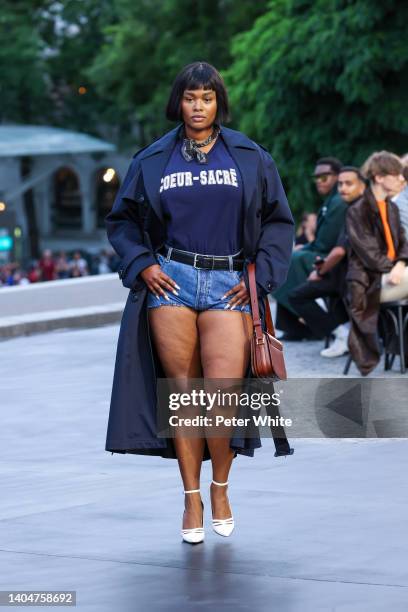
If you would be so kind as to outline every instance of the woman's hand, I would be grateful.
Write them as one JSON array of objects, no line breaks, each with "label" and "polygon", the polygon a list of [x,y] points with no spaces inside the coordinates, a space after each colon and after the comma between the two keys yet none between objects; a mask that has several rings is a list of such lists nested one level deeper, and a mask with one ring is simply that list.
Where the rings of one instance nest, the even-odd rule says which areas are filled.
[{"label": "woman's hand", "polygon": [[405,262],[401,261],[398,261],[391,270],[389,274],[388,281],[389,284],[395,285],[399,285],[401,282],[402,278],[405,268]]},{"label": "woman's hand", "polygon": [[244,279],[242,279],[238,284],[234,286],[223,295],[221,299],[233,294],[234,296],[225,307],[225,310],[229,308],[232,310],[235,306],[239,305],[244,306],[250,302],[250,296],[245,284]]},{"label": "woman's hand", "polygon": [[140,272],[140,276],[142,277],[148,288],[157,298],[161,294],[165,299],[170,300],[164,289],[171,291],[176,295],[178,295],[177,289],[181,289],[174,280],[162,271],[160,264],[155,264],[145,268],[145,269]]}]

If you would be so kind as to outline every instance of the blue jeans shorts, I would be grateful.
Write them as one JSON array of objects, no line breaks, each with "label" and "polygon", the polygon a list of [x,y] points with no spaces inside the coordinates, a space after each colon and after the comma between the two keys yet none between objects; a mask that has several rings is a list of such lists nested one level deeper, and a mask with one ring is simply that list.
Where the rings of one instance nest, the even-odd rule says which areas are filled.
[{"label": "blue jeans shorts", "polygon": [[[224,294],[235,285],[239,283],[243,277],[243,271],[213,270],[196,268],[191,265],[179,262],[172,259],[167,260],[166,256],[156,253],[161,269],[179,285],[178,296],[170,290],[164,289],[170,300],[166,300],[161,294],[157,298],[149,289],[147,295],[147,307],[152,308],[164,305],[175,306],[187,306],[198,311],[207,310],[224,310],[229,301],[233,298],[233,293],[222,299]],[[238,311],[251,313],[251,307],[249,303],[243,306],[239,304],[235,306],[234,311]]]}]

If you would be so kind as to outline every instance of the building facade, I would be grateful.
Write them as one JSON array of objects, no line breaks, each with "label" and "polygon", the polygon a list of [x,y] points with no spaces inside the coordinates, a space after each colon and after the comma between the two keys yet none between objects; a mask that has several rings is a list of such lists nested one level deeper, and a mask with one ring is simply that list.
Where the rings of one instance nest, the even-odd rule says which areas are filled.
[{"label": "building facade", "polygon": [[8,232],[15,248],[20,239],[20,249],[7,253],[7,249],[0,250],[0,258],[4,261],[13,256],[25,259],[37,257],[42,250],[49,248],[55,251],[82,248],[90,252],[95,252],[108,246],[104,224],[104,218],[112,206],[117,190],[129,164],[129,155],[120,155],[113,144],[84,134],[46,126],[0,125],[0,247],[9,243]]}]

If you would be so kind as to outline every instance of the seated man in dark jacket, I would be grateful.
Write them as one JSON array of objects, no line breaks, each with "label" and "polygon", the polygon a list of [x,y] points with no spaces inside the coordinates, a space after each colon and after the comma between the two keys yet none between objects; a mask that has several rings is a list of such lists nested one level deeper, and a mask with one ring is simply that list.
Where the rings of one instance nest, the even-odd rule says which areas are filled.
[{"label": "seated man in dark jacket", "polygon": [[289,270],[286,282],[272,295],[278,303],[276,323],[276,327],[285,332],[284,339],[301,339],[308,336],[308,328],[299,322],[299,316],[289,301],[289,293],[305,281],[312,270],[316,256],[325,257],[335,245],[340,227],[344,224],[346,205],[338,194],[337,187],[338,172],[342,166],[341,162],[335,158],[328,157],[318,160],[313,175],[318,193],[326,199],[318,212],[315,239],[298,250],[293,251]]},{"label": "seated man in dark jacket", "polygon": [[[323,338],[332,334],[336,337],[334,342],[329,348],[321,350],[321,355],[325,357],[338,357],[348,352],[347,339],[349,330],[345,322],[349,320],[343,301],[346,285],[347,259],[346,255],[347,241],[347,236],[344,224],[338,236],[336,244],[324,260],[316,260],[315,270],[310,273],[307,281],[292,291],[289,295],[290,303],[306,324],[316,338]],[[363,194],[366,186],[365,181],[358,168],[350,166],[344,166],[340,171],[338,179],[338,190],[342,199],[348,206],[352,206]],[[331,299],[331,312],[327,312],[317,304],[316,299],[327,297]]]},{"label": "seated man in dark jacket", "polygon": [[352,358],[362,375],[368,375],[376,366],[380,357],[377,329],[380,303],[408,297],[408,242],[401,222],[397,205],[390,199],[402,189],[404,182],[401,161],[397,156],[385,151],[381,151],[370,156],[361,169],[370,184],[362,198],[347,211],[346,222],[348,245],[347,295],[351,324],[348,345]]}]

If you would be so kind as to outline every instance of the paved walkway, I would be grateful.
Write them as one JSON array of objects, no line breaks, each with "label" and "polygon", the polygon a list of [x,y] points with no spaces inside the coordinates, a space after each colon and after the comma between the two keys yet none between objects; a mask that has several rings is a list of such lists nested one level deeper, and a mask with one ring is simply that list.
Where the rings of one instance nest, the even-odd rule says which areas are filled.
[{"label": "paved walkway", "polygon": [[[285,356],[288,366],[288,376],[295,377],[317,378],[320,377],[339,377],[343,376],[343,371],[347,361],[347,356],[343,356],[338,358],[324,358],[320,356],[320,352],[324,347],[324,341],[302,341],[300,342],[286,342],[284,345]],[[401,375],[399,357],[396,355],[392,370],[388,371],[384,371],[384,358],[382,357],[380,362],[375,369],[366,379],[373,378],[403,377],[408,379],[408,371],[403,375]],[[350,377],[356,377],[360,378],[360,374],[353,362],[347,375]]]},{"label": "paved walkway", "polygon": [[[176,461],[159,458],[111,454],[104,451],[105,435],[118,325],[90,329],[54,332],[0,341],[2,423],[0,453],[2,499],[0,529],[1,589],[76,589],[78,610],[101,612],[169,612],[218,610],[300,612],[338,611],[345,612],[405,612],[408,608],[408,573],[405,553],[408,549],[407,504],[408,440],[291,440],[296,454],[287,458],[274,458],[272,441],[264,439],[254,458],[238,456],[231,472],[230,498],[237,525],[232,537],[223,539],[211,531],[208,487],[211,478],[209,461],[203,465],[202,485],[205,510],[206,542],[194,547],[180,541],[183,494]],[[311,356],[319,347],[313,343],[302,343],[302,352],[287,344],[287,357],[292,376],[315,367]]]}]

